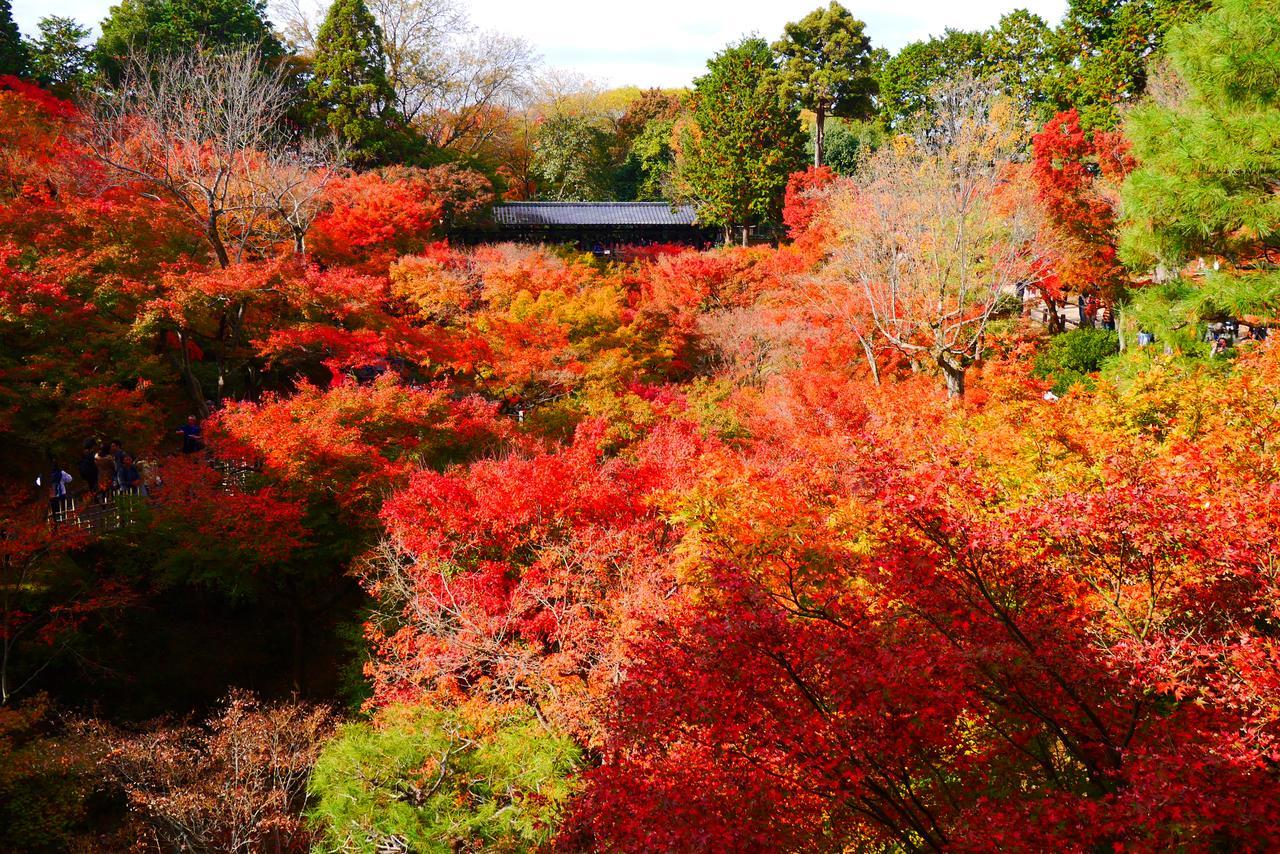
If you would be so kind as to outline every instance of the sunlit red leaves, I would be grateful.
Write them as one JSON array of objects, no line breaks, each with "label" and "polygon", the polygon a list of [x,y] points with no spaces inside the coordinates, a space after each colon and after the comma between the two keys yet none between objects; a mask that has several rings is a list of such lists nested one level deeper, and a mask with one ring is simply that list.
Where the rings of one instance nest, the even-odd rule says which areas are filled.
[{"label": "sunlit red leaves", "polygon": [[[1266,398],[1206,425],[1203,412],[1186,412],[1200,430],[1189,440],[1178,417],[1161,439],[1115,430],[1107,398],[1040,403],[994,400],[974,417],[897,395],[891,408],[870,395],[842,417],[815,391],[794,386],[785,419],[754,420],[758,444],[733,465],[703,459],[703,482],[685,494],[681,516],[699,535],[684,542],[685,576],[700,579],[630,650],[631,663],[606,720],[606,759],[581,802],[576,832],[605,846],[634,850],[705,847],[839,849],[875,843],[979,849],[1039,850],[1077,846],[1198,847],[1215,838],[1258,850],[1275,845],[1276,647],[1273,641],[1276,478],[1224,477],[1220,459],[1198,445],[1232,447],[1233,464],[1252,474],[1269,453],[1247,440],[1252,424],[1275,421]],[[1274,370],[1275,353],[1266,353],[1247,372]]]},{"label": "sunlit red leaves", "polygon": [[443,204],[424,183],[402,179],[386,179],[377,173],[367,172],[334,181],[326,189],[326,199],[330,207],[314,223],[310,237],[314,255],[325,264],[348,266],[373,275],[385,275],[388,267],[398,256],[421,251],[428,243],[441,221]]},{"label": "sunlit red leaves", "polygon": [[158,530],[165,531],[191,549],[207,542],[209,548],[231,549],[237,557],[236,565],[222,568],[227,572],[252,571],[288,561],[310,538],[303,523],[304,507],[275,486],[245,488],[228,484],[223,474],[208,464],[202,455],[167,458],[159,469],[164,482],[151,506],[150,524]]},{"label": "sunlit red leaves", "polygon": [[370,666],[378,703],[422,692],[459,690],[496,698],[536,697],[561,724],[589,738],[595,724],[589,709],[620,671],[623,639],[642,629],[648,609],[670,586],[669,529],[655,506],[659,497],[689,481],[701,443],[690,425],[673,422],[616,458],[603,456],[601,424],[583,425],[568,448],[479,461],[448,473],[420,472],[383,507],[383,518],[390,536],[389,553],[370,563],[365,578],[386,616],[370,625],[370,636],[380,655]]},{"label": "sunlit red leaves", "polygon": [[383,177],[390,181],[403,181],[420,188],[440,204],[440,219],[443,229],[484,227],[495,200],[493,184],[480,172],[452,163],[447,163],[425,169],[410,167],[392,167],[382,171]]},{"label": "sunlit red leaves", "polygon": [[51,95],[38,87],[9,75],[0,76],[0,182],[0,193],[7,197],[22,194],[41,196],[56,191],[56,186],[64,178],[73,147],[68,141],[69,132],[79,113],[73,105]]},{"label": "sunlit red leaves", "polygon": [[7,242],[0,245],[0,322],[21,324],[25,326],[38,326],[46,328],[50,321],[66,312],[72,313],[76,311],[75,301],[60,282],[26,268],[22,249],[18,246]]},{"label": "sunlit red leaves", "polygon": [[[836,175],[829,167],[821,166],[794,173],[787,182],[783,212],[783,222],[788,228],[790,237],[795,240],[805,237],[815,222],[821,209],[821,191],[836,181]],[[813,235],[811,239],[823,240],[824,234]],[[817,225],[822,225],[820,218]]]},{"label": "sunlit red leaves", "polygon": [[1097,132],[1091,135],[1082,130],[1076,110],[1056,115],[1033,140],[1032,176],[1037,188],[1038,196],[1048,215],[1054,236],[1044,236],[1057,246],[1053,258],[1053,278],[1046,286],[1057,285],[1072,292],[1085,292],[1113,301],[1124,283],[1124,272],[1117,260],[1114,242],[1115,201],[1104,182],[1119,182],[1134,167],[1135,163],[1122,136],[1117,133]]},{"label": "sunlit red leaves", "polygon": [[345,380],[325,389],[304,383],[290,396],[268,396],[258,404],[231,404],[219,413],[211,430],[221,438],[220,453],[262,461],[268,474],[286,490],[300,495],[317,494],[333,496],[341,506],[368,512],[388,488],[403,481],[410,471],[425,463],[439,463],[497,443],[508,429],[495,415],[494,407],[477,399],[454,400],[445,388],[419,388],[407,385],[388,372],[367,385]]}]

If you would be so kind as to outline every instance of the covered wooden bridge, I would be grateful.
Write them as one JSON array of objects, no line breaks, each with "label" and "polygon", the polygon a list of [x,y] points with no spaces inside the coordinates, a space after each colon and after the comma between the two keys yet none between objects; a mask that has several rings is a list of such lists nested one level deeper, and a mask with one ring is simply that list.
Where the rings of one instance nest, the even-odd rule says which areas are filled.
[{"label": "covered wooden bridge", "polygon": [[511,202],[494,206],[492,227],[488,229],[473,229],[450,236],[463,243],[504,242],[573,245],[580,250],[602,255],[612,255],[621,247],[669,243],[705,248],[714,242],[719,230],[699,225],[694,205],[673,205],[668,202]]}]

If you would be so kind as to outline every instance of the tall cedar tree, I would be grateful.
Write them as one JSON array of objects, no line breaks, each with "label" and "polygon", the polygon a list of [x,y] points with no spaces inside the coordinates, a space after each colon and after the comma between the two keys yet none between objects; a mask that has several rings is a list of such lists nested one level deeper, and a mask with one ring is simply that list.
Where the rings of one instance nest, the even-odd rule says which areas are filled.
[{"label": "tall cedar tree", "polygon": [[724,50],[708,63],[708,73],[695,81],[693,104],[694,127],[686,128],[681,137],[682,156],[678,169],[683,192],[701,203],[700,217],[705,223],[723,226],[728,238],[734,229],[742,228],[744,243],[748,227],[778,221],[788,176],[801,167],[804,156],[804,136],[797,109],[781,97],[781,81],[768,44],[760,38],[748,38]]},{"label": "tall cedar tree", "polygon": [[828,8],[814,10],[799,21],[786,24],[783,38],[772,47],[782,60],[782,80],[789,93],[794,95],[801,105],[815,112],[814,166],[823,166],[825,146],[825,121],[828,116],[847,118],[867,118],[872,112],[872,96],[876,90],[872,71],[870,39],[864,34],[865,23],[855,18],[842,4],[833,1]]},{"label": "tall cedar tree", "polygon": [[282,57],[285,51],[266,18],[266,0],[123,0],[111,8],[108,17],[101,23],[101,35],[94,50],[99,67],[113,80],[118,80],[124,70],[124,60],[131,52],[140,50],[155,56],[176,56],[188,53],[198,46],[216,52],[227,52],[253,47],[266,61]]},{"label": "tall cedar tree", "polygon": [[10,0],[0,0],[0,75],[24,76],[28,73],[29,59],[28,50],[22,39],[18,28],[13,19]]},{"label": "tall cedar tree", "polygon": [[336,0],[330,8],[317,36],[310,94],[333,132],[349,150],[349,157],[359,165],[370,165],[385,159],[393,136],[390,126],[396,119],[394,108],[395,94],[386,76],[382,31],[364,0]]},{"label": "tall cedar tree", "polygon": [[1252,268],[1250,281],[1272,294],[1280,290],[1280,276],[1274,269],[1280,247],[1280,119],[1280,7],[1272,0],[1224,0],[1214,12],[1174,31],[1169,40],[1172,67],[1185,86],[1186,94],[1170,106],[1152,102],[1134,111],[1126,128],[1141,167],[1130,176],[1123,190],[1124,223],[1121,240],[1123,257],[1133,265],[1149,267],[1160,262],[1176,267],[1198,256],[1218,256],[1237,266]]}]

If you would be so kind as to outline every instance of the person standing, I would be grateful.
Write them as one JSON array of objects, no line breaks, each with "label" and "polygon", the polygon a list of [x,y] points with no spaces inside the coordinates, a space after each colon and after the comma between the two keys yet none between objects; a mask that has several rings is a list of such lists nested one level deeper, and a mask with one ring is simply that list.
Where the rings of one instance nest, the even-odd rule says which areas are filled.
[{"label": "person standing", "polygon": [[196,453],[204,448],[202,429],[199,420],[193,415],[189,415],[187,422],[176,432],[183,437],[183,444],[182,453],[187,454]]},{"label": "person standing", "polygon": [[97,496],[105,503],[116,482],[116,463],[109,443],[104,442],[94,458],[95,466],[97,470]]},{"label": "person standing", "polygon": [[146,490],[141,472],[130,455],[124,454],[118,477],[122,488],[127,495],[146,495]]},{"label": "person standing", "polygon": [[[67,486],[74,479],[54,460],[48,478],[48,487],[50,491],[50,516],[55,521],[64,521],[68,507],[68,495]],[[36,481],[36,486],[42,486],[42,476],[37,476]]]},{"label": "person standing", "polygon": [[124,466],[124,461],[127,455],[123,448],[123,442],[119,439],[115,439],[110,442],[110,449],[116,465],[116,478],[115,485],[118,489],[123,487],[122,474]]},{"label": "person standing", "polygon": [[93,439],[86,439],[83,446],[83,452],[77,464],[79,475],[85,482],[87,491],[91,495],[96,494],[98,487],[98,470],[95,460],[94,448],[96,444]]}]

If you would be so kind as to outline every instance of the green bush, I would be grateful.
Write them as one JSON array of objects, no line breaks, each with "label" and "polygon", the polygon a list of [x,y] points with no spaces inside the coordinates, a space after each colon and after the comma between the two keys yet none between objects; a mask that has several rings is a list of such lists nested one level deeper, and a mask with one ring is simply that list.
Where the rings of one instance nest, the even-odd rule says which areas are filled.
[{"label": "green bush", "polygon": [[1015,294],[1001,293],[997,298],[991,312],[991,317],[1016,317],[1021,315],[1024,303],[1022,298]]},{"label": "green bush", "polygon": [[477,850],[528,850],[547,846],[555,835],[563,807],[574,790],[571,776],[580,764],[580,751],[569,738],[551,732],[529,712],[471,711],[425,707],[396,707],[384,711],[377,722],[347,724],[324,749],[309,784],[316,803],[309,815],[322,838],[317,851],[376,852],[391,850],[446,852]]},{"label": "green bush", "polygon": [[1119,353],[1119,340],[1116,332],[1094,328],[1081,328],[1052,337],[1043,351],[1037,355],[1033,370],[1035,376],[1053,381],[1053,391],[1057,394],[1064,394],[1071,386],[1079,384],[1092,388],[1091,375],[1099,371],[1105,361]]}]

